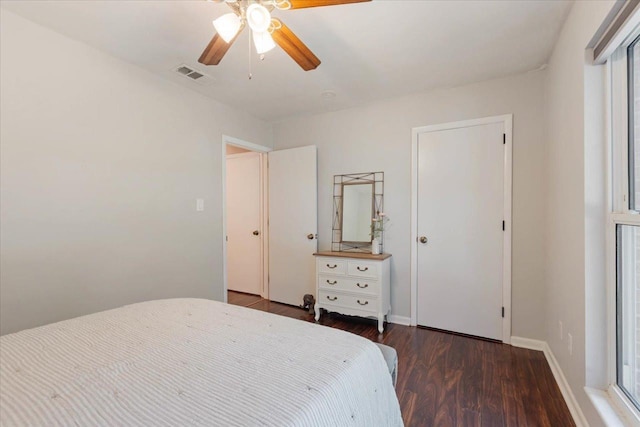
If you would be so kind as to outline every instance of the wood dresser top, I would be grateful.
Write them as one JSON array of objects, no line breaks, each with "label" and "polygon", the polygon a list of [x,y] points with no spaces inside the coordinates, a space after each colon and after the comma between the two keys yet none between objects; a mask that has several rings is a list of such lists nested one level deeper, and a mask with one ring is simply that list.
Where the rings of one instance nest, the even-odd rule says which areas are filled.
[{"label": "wood dresser top", "polygon": [[387,253],[375,255],[369,253],[351,252],[338,252],[326,251],[323,251],[312,254],[315,256],[334,257],[359,258],[358,259],[383,260],[391,257],[392,255]]}]

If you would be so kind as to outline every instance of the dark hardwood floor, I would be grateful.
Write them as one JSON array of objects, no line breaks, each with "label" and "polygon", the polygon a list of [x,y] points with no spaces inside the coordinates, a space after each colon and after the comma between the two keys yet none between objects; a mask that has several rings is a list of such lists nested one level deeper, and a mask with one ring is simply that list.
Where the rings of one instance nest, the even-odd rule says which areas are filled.
[{"label": "dark hardwood floor", "polygon": [[257,295],[242,293],[240,292],[228,291],[228,303],[231,304],[243,306],[247,307],[254,303],[262,301],[261,297]]},{"label": "dark hardwood floor", "polygon": [[[386,325],[384,334],[378,334],[375,321],[324,313],[319,324],[348,331],[393,347],[397,350],[399,359],[399,375],[396,389],[406,426],[435,426],[439,427],[458,426],[513,426],[524,427],[543,426],[562,427],[575,426],[550,369],[542,352],[517,348],[502,344],[427,329],[390,324]],[[249,307],[314,323],[313,316],[304,310],[294,307],[264,300],[257,296],[229,292],[229,303]]]}]

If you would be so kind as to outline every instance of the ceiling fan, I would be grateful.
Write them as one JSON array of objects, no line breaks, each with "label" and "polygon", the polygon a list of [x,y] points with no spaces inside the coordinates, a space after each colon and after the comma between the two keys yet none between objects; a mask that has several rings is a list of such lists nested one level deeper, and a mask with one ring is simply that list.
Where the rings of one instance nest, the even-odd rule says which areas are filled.
[{"label": "ceiling fan", "polygon": [[243,29],[248,25],[252,32],[253,40],[257,53],[261,55],[274,48],[277,44],[296,62],[306,71],[316,69],[321,62],[301,40],[280,20],[271,16],[271,12],[275,10],[283,10],[366,2],[372,0],[224,0],[233,11],[221,16],[213,21],[216,33],[197,61],[205,65],[218,65],[226,53]]}]

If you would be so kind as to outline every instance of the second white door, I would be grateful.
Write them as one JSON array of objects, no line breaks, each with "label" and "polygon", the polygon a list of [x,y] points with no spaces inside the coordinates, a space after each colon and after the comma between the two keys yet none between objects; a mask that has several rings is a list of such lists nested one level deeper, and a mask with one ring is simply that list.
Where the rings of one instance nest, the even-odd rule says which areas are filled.
[{"label": "second white door", "polygon": [[297,148],[269,152],[269,300],[292,305],[301,305],[305,294],[315,294],[315,260],[313,254],[317,249],[317,163],[315,145]]},{"label": "second white door", "polygon": [[503,144],[504,122],[419,133],[418,138],[418,231],[417,253],[418,257],[417,321],[419,325],[498,340],[502,340],[503,246],[505,148]]},{"label": "second white door", "polygon": [[261,159],[258,153],[252,152],[227,156],[226,165],[227,240],[227,261],[228,289],[241,292],[259,295],[262,291],[262,241],[261,220],[262,216],[261,193]]}]

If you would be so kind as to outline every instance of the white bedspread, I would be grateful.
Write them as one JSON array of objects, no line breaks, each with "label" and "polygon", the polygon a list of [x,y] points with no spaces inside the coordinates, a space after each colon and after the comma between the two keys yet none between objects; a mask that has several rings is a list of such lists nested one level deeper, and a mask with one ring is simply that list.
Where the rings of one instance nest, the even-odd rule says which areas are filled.
[{"label": "white bedspread", "polygon": [[175,426],[196,425],[219,426],[403,426],[399,406],[386,365],[378,348],[368,340],[345,332],[255,310],[200,299],[173,299],[140,303],[0,337],[0,425],[5,426],[140,426]]}]

